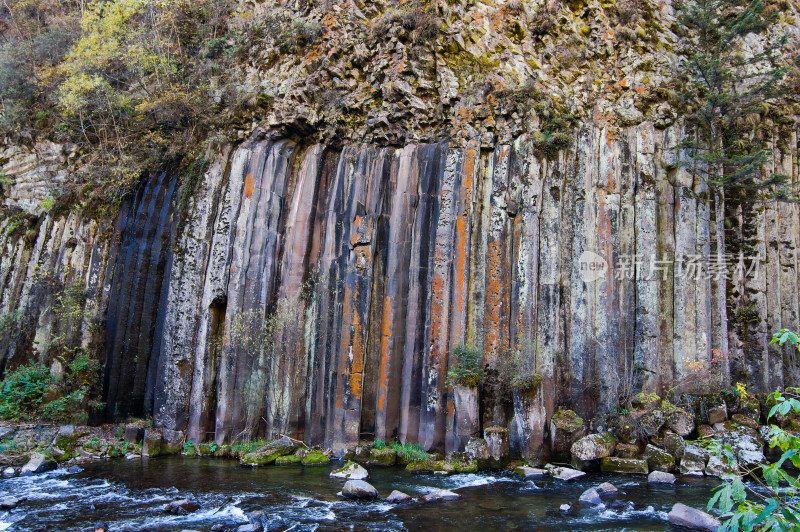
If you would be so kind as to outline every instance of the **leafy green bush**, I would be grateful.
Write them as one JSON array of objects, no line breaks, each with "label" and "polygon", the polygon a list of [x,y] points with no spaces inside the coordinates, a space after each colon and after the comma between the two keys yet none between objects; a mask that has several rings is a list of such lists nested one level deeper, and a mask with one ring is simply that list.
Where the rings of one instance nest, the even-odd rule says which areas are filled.
[{"label": "leafy green bush", "polygon": [[52,378],[48,369],[44,365],[31,362],[30,364],[21,366],[17,369],[8,373],[0,385],[0,418],[15,420],[25,420],[35,418],[40,411],[45,393],[52,382]]},{"label": "leafy green bush", "polygon": [[452,358],[453,362],[448,373],[448,379],[454,385],[469,387],[475,387],[480,383],[483,374],[482,359],[482,352],[473,347],[462,344],[456,347],[452,354]]}]

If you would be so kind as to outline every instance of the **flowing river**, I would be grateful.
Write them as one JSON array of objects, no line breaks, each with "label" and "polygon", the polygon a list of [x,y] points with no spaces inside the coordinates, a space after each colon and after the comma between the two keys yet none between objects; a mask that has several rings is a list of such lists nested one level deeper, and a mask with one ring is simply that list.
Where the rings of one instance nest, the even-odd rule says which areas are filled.
[{"label": "flowing river", "polygon": [[[394,488],[416,497],[437,488],[455,489],[462,497],[457,501],[395,505],[384,502],[349,502],[336,497],[344,482],[329,478],[330,471],[341,464],[324,467],[291,466],[256,468],[241,467],[233,460],[171,457],[90,463],[79,470],[59,470],[41,475],[0,480],[0,499],[11,496],[23,501],[11,512],[0,512],[0,531],[86,531],[99,519],[108,522],[111,531],[178,531],[233,530],[248,522],[248,513],[262,511],[265,530],[319,531],[340,530],[368,531],[459,531],[478,530],[489,532],[512,530],[565,531],[582,530],[627,531],[655,531],[672,530],[666,515],[676,501],[703,509],[716,480],[680,478],[676,487],[650,487],[644,477],[593,475],[571,482],[548,479],[525,481],[503,474],[465,474],[446,477],[410,474],[399,468],[371,468],[369,480],[385,498]],[[619,487],[620,497],[599,507],[578,509],[577,498],[585,490],[606,480]],[[169,502],[184,498],[194,499],[202,509],[187,515],[169,515],[163,510]],[[558,507],[565,503],[573,505],[574,511],[562,514]]]}]

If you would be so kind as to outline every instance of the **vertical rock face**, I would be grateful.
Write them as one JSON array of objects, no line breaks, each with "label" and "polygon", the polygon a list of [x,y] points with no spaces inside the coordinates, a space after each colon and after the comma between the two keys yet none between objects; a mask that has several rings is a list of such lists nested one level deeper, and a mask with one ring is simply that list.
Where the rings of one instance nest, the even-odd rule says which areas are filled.
[{"label": "vertical rock face", "polygon": [[[186,432],[188,439],[224,441],[285,434],[341,451],[366,437],[420,443],[425,449],[461,450],[470,437],[493,425],[508,429],[511,451],[532,459],[540,456],[550,419],[557,407],[569,407],[586,419],[612,407],[622,393],[666,391],[719,351],[725,379],[748,382],[754,391],[797,382],[798,366],[767,343],[772,330],[798,327],[797,206],[789,204],[733,215],[681,161],[679,127],[659,131],[648,123],[624,130],[582,126],[569,149],[545,159],[523,138],[490,151],[439,144],[412,144],[399,149],[349,145],[340,151],[283,140],[251,140],[222,153],[207,169],[185,211],[178,213],[179,178],[156,175],[121,210],[114,228],[76,217],[44,217],[36,230],[23,237],[4,230],[0,268],[0,304],[6,314],[18,310],[35,315],[35,333],[26,338],[3,336],[3,367],[23,363],[31,350],[48,363],[47,338],[66,326],[43,311],[48,306],[35,272],[48,270],[63,283],[78,282],[87,289],[85,326],[74,333],[86,344],[94,342],[89,321],[100,320],[106,355],[105,398],[110,416],[153,414],[158,427]],[[488,378],[481,392],[453,388],[448,376],[453,348],[462,343],[481,349]],[[726,251],[722,216],[740,217],[740,231],[754,232],[753,245],[728,257],[730,278],[710,276],[708,258]],[[775,165],[796,178],[797,136],[777,148]],[[730,315],[730,301],[744,298],[753,312],[744,318]]]}]

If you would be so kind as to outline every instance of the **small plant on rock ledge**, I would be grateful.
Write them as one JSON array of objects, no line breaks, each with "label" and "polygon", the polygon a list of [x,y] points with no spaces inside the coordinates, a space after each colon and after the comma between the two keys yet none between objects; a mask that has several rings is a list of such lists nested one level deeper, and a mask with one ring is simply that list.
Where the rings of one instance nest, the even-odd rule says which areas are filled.
[{"label": "small plant on rock ledge", "polygon": [[451,358],[453,362],[448,373],[448,379],[453,386],[476,387],[480,383],[483,375],[482,360],[482,353],[476,348],[462,344],[456,347],[453,352]]}]

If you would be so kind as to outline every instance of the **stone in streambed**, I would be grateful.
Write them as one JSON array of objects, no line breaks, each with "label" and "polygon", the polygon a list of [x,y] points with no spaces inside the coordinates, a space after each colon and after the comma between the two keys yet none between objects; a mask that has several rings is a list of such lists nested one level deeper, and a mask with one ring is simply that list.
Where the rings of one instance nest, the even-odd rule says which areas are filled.
[{"label": "stone in streambed", "polygon": [[5,499],[0,500],[0,510],[6,511],[14,509],[20,503],[20,499],[14,498],[15,497],[10,497]]},{"label": "stone in streambed", "polygon": [[609,473],[640,474],[648,475],[648,466],[646,461],[642,460],[608,457],[601,460],[601,471]]},{"label": "stone in streambed", "polygon": [[12,467],[7,467],[3,470],[2,474],[2,478],[11,478],[15,476],[16,472],[14,468]]},{"label": "stone in streambed", "polygon": [[619,490],[613,484],[606,482],[599,484],[596,489],[601,498],[611,498],[615,497],[619,494]]},{"label": "stone in streambed", "polygon": [[455,500],[461,498],[458,494],[449,490],[443,489],[437,489],[429,493],[424,496],[423,499],[425,502],[444,501]]},{"label": "stone in streambed", "polygon": [[56,469],[57,465],[56,463],[47,459],[42,453],[33,453],[30,457],[29,461],[23,466],[19,475],[24,476],[42,473]]},{"label": "stone in streambed", "polygon": [[370,499],[379,498],[379,495],[376,489],[370,484],[362,480],[348,480],[343,487],[341,493],[341,497],[352,499]]},{"label": "stone in streambed", "polygon": [[411,500],[411,497],[407,494],[398,490],[394,490],[385,500],[388,502],[397,503],[401,503],[406,502]]},{"label": "stone in streambed", "polygon": [[582,477],[587,473],[566,467],[555,466],[551,464],[547,464],[545,468],[553,478],[560,480],[567,481]]},{"label": "stone in streambed", "polygon": [[661,471],[652,471],[648,476],[648,483],[652,484],[656,484],[675,485],[676,478],[673,474]]},{"label": "stone in streambed", "polygon": [[200,505],[187,499],[180,499],[170,502],[165,508],[165,512],[175,515],[183,515],[195,512],[200,509]]},{"label": "stone in streambed", "polygon": [[591,488],[586,490],[580,495],[579,499],[579,503],[585,506],[596,506],[602,504],[601,498],[596,488]]},{"label": "stone in streambed", "polygon": [[330,458],[321,451],[312,451],[307,453],[302,460],[302,465],[307,466],[317,466],[326,465],[330,462]]},{"label": "stone in streambed", "polygon": [[298,445],[287,437],[283,437],[262,447],[256,451],[245,455],[240,461],[241,465],[260,466],[273,464],[278,457],[285,456],[294,453],[297,449]]},{"label": "stone in streambed", "polygon": [[367,479],[369,475],[367,469],[356,463],[351,461],[346,463],[345,466],[330,473],[330,477],[351,480],[363,480]]},{"label": "stone in streambed", "polygon": [[525,466],[521,466],[514,469],[514,474],[520,476],[526,480],[531,480],[541,478],[548,475],[547,470],[543,469],[529,467]]},{"label": "stone in streambed", "polygon": [[698,530],[712,532],[717,530],[721,526],[721,522],[706,512],[689,507],[681,503],[676,503],[668,515],[668,520],[672,524],[693,530]]},{"label": "stone in streambed", "polygon": [[161,453],[162,441],[162,433],[160,429],[147,428],[144,432],[142,447],[142,456],[153,457],[157,456]]}]

